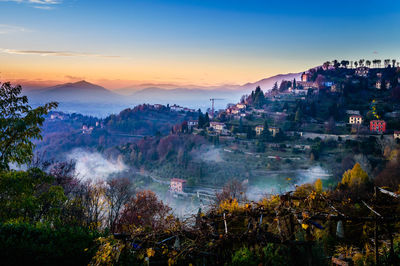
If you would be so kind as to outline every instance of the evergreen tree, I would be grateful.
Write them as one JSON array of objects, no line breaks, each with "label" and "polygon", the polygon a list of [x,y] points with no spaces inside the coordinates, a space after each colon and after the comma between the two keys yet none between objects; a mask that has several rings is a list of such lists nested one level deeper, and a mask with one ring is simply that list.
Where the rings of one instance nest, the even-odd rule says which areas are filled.
[{"label": "evergreen tree", "polygon": [[204,127],[209,127],[210,125],[210,121],[209,117],[208,112],[206,112],[204,122]]},{"label": "evergreen tree", "polygon": [[303,114],[301,108],[299,107],[296,112],[295,117],[295,122],[300,123],[302,120]]},{"label": "evergreen tree", "polygon": [[205,119],[201,111],[199,112],[198,123],[198,128],[204,128],[205,120]]},{"label": "evergreen tree", "polygon": [[261,139],[265,141],[269,140],[271,136],[271,132],[270,134],[268,122],[266,119],[264,122],[264,128],[262,132],[261,133]]},{"label": "evergreen tree", "polygon": [[272,89],[273,91],[277,91],[278,90],[278,86],[277,82],[275,82]]},{"label": "evergreen tree", "polygon": [[255,107],[259,108],[263,106],[265,102],[265,97],[263,92],[259,86],[258,85],[254,93],[254,95],[252,92],[253,98],[253,104],[254,102]]},{"label": "evergreen tree", "polygon": [[255,132],[250,125],[249,127],[248,125],[247,130],[247,139],[253,139],[255,135]]}]

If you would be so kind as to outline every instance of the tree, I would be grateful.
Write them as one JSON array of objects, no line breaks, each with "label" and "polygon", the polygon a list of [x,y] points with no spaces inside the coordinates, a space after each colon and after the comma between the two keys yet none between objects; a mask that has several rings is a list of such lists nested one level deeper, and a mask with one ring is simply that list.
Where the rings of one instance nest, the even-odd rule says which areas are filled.
[{"label": "tree", "polygon": [[25,172],[21,171],[7,171],[0,172],[0,223],[4,223],[12,220],[24,222],[47,222],[54,223],[59,222],[59,216],[61,212],[63,203],[66,199],[63,190],[60,186],[56,186],[52,185],[54,178],[38,169],[31,169]]},{"label": "tree", "polygon": [[108,202],[108,225],[111,231],[114,232],[116,224],[120,216],[120,214],[125,204],[127,204],[133,195],[133,185],[131,181],[127,178],[115,178],[107,181],[108,186],[106,190],[106,195]]},{"label": "tree", "polygon": [[339,60],[334,59],[336,60],[333,60],[333,66],[335,69],[339,68],[340,64],[338,61]]},{"label": "tree", "polygon": [[249,139],[253,139],[255,137],[256,133],[252,128],[253,127],[249,126],[247,128],[247,138]]},{"label": "tree", "polygon": [[341,63],[341,64],[344,68],[348,68],[346,67],[348,66],[350,62],[346,60],[342,60]]},{"label": "tree", "polygon": [[198,128],[204,128],[204,123],[205,123],[204,119],[205,119],[201,111],[199,109],[198,124]]},{"label": "tree", "polygon": [[276,81],[273,86],[272,91],[278,91],[278,85]]},{"label": "tree", "polygon": [[389,67],[390,63],[391,60],[389,59],[385,59],[384,62],[384,66],[385,68]]},{"label": "tree", "polygon": [[139,227],[143,227],[148,228],[152,230],[157,230],[166,228],[169,222],[171,215],[171,208],[166,205],[160,200],[159,200],[154,192],[150,191],[142,191],[137,193],[135,197],[132,197],[129,201],[125,206],[118,223],[118,227],[117,227],[120,232],[128,232],[132,228]]},{"label": "tree", "polygon": [[270,134],[268,122],[266,119],[264,122],[263,131],[261,133],[261,139],[265,141],[266,141],[267,139],[268,141],[271,136],[271,132]]},{"label": "tree", "polygon": [[209,127],[210,125],[210,121],[209,117],[208,112],[206,112],[204,120],[204,127]]},{"label": "tree", "polygon": [[371,63],[371,61],[370,60],[366,60],[366,66],[369,67],[370,67]]},{"label": "tree", "polygon": [[45,120],[44,116],[52,109],[57,107],[57,103],[53,102],[44,105],[33,109],[28,104],[28,97],[20,95],[22,90],[21,86],[13,86],[9,83],[2,83],[0,90],[0,108],[1,112],[0,119],[0,169],[7,170],[9,169],[9,163],[25,164],[29,162],[33,154],[34,143],[32,143],[32,139],[41,139],[40,128]]},{"label": "tree", "polygon": [[303,120],[302,119],[303,114],[301,108],[299,107],[296,112],[295,117],[295,122],[299,123]]},{"label": "tree", "polygon": [[323,184],[321,179],[317,179],[314,184],[315,190],[317,193],[322,193],[323,189]]},{"label": "tree", "polygon": [[216,198],[217,204],[219,204],[227,200],[233,200],[235,199],[240,202],[246,200],[246,191],[247,189],[245,185],[236,179],[232,179],[224,186],[221,192],[217,193],[216,194]]},{"label": "tree", "polygon": [[347,170],[343,175],[341,183],[344,185],[349,185],[347,186],[352,187],[359,186],[368,182],[369,181],[368,174],[364,171],[359,163],[356,163],[352,169],[351,170]]}]

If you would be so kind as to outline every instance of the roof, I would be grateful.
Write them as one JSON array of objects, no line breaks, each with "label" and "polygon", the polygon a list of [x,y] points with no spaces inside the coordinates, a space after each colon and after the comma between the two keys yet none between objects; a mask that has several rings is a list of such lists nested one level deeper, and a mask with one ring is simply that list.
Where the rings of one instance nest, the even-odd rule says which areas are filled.
[{"label": "roof", "polygon": [[387,123],[383,120],[371,120],[370,123]]},{"label": "roof", "polygon": [[218,122],[210,122],[210,124],[217,125],[226,125],[224,123]]},{"label": "roof", "polygon": [[400,131],[394,131],[394,134],[400,134]]},{"label": "roof", "polygon": [[171,181],[171,182],[175,182],[186,183],[187,181],[183,179],[176,178],[172,178]]},{"label": "roof", "polygon": [[349,117],[357,117],[362,118],[362,116],[360,115],[352,115]]},{"label": "roof", "polygon": [[262,125],[257,125],[256,128],[264,128],[264,126]]}]

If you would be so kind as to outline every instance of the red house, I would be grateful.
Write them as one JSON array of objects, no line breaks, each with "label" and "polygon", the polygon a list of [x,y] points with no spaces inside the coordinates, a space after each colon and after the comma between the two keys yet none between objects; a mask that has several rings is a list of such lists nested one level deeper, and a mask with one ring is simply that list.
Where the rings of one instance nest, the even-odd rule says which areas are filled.
[{"label": "red house", "polygon": [[175,192],[183,192],[184,187],[186,183],[186,180],[176,178],[172,178],[170,182],[170,191]]},{"label": "red house", "polygon": [[370,121],[370,131],[380,133],[384,133],[386,130],[386,122],[383,120],[374,120]]}]

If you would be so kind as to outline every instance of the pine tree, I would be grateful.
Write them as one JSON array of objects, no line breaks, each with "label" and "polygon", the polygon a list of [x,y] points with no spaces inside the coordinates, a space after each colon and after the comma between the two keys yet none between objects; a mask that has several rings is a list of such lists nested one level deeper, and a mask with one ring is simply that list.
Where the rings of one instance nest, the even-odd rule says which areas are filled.
[{"label": "pine tree", "polygon": [[204,127],[209,127],[210,125],[210,121],[209,117],[208,112],[206,112],[204,122]]},{"label": "pine tree", "polygon": [[205,120],[204,122],[204,117],[202,113],[203,112],[199,112],[198,123],[198,128],[203,128],[204,126]]},{"label": "pine tree", "polygon": [[269,126],[267,120],[265,120],[264,123],[264,128],[262,132],[261,133],[261,139],[264,140],[268,140],[271,136],[269,129]]},{"label": "pine tree", "polygon": [[278,86],[277,82],[275,82],[272,89],[273,91],[277,91],[278,90]]},{"label": "pine tree", "polygon": [[302,121],[302,117],[303,115],[301,109],[302,108],[298,108],[295,115],[295,122],[299,122],[298,123]]}]

